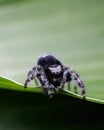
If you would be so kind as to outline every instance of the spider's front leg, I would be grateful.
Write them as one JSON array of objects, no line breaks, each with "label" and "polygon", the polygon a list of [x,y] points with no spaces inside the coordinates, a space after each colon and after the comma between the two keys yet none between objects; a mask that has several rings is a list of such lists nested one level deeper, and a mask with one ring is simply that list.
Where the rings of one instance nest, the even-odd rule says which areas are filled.
[{"label": "spider's front leg", "polygon": [[35,78],[37,74],[37,67],[33,67],[29,72],[28,71],[27,78],[24,84],[24,88],[27,88],[28,83],[32,80],[35,79]]},{"label": "spider's front leg", "polygon": [[81,94],[83,97],[84,100],[86,96],[85,86],[83,82],[80,78],[78,74],[74,71],[72,71],[68,68],[66,67],[64,71],[64,75],[66,78],[66,83],[70,84],[70,81],[73,81],[75,85],[74,88],[74,92],[77,93],[77,87],[78,85],[81,89]]},{"label": "spider's front leg", "polygon": [[63,77],[64,84],[68,85],[67,86],[67,89],[70,90],[70,83],[72,79],[71,78],[70,70],[69,67],[64,66],[64,70]]},{"label": "spider's front leg", "polygon": [[45,72],[43,68],[44,67],[39,66],[41,67],[36,70],[38,70],[37,73],[37,78],[39,81],[41,85],[41,87],[43,90],[43,92],[51,97],[52,97],[53,93],[54,95],[55,87],[51,84],[50,84]]},{"label": "spider's front leg", "polygon": [[81,94],[83,97],[84,100],[86,96],[85,86],[83,82],[80,78],[78,74],[74,71],[69,72],[71,73],[71,78],[75,85],[75,89],[74,87],[75,93],[77,93],[77,87],[78,85],[81,89]]}]

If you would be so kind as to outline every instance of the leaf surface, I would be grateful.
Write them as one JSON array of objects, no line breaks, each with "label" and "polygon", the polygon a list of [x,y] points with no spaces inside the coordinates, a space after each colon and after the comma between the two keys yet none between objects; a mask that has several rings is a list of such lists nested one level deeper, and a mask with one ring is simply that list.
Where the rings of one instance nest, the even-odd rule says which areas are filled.
[{"label": "leaf surface", "polygon": [[[27,130],[40,129],[38,130],[44,129],[48,130],[57,129],[65,130],[74,129],[81,129],[86,126],[85,130],[86,129],[90,128],[88,127],[92,127],[95,129],[100,127],[103,128],[103,124],[104,108],[103,101],[97,100],[98,99],[87,98],[85,101],[81,99],[81,96],[73,94],[73,93],[65,91],[61,91],[57,94],[51,99],[48,96],[44,95],[39,87],[29,87],[26,89],[24,89],[23,85],[3,77],[0,77],[0,100],[1,104],[0,111],[0,118],[1,128],[5,129],[16,129],[14,130],[20,129]],[[94,123],[97,122],[97,124]],[[72,124],[74,123],[75,125]]]}]

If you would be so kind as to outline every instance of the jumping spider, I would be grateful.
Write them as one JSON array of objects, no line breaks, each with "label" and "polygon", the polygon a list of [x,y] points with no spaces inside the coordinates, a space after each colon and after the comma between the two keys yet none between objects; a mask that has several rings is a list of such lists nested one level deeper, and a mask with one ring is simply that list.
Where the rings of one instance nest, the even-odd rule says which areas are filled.
[{"label": "jumping spider", "polygon": [[70,68],[63,65],[60,61],[60,60],[55,57],[51,55],[45,55],[41,57],[40,57],[37,62],[37,65],[32,68],[28,73],[27,78],[24,84],[25,89],[26,88],[28,83],[32,80],[35,80],[36,84],[38,85],[37,79],[39,81],[40,85],[40,86],[43,90],[43,92],[51,97],[52,97],[52,95],[58,92],[59,88],[62,88],[63,89],[65,84],[67,84],[70,88],[70,82],[73,81],[75,85],[74,88],[75,93],[77,93],[77,87],[78,85],[81,89],[81,94],[84,100],[85,98],[85,87],[83,82],[80,78],[78,74],[74,71],[70,70]]}]

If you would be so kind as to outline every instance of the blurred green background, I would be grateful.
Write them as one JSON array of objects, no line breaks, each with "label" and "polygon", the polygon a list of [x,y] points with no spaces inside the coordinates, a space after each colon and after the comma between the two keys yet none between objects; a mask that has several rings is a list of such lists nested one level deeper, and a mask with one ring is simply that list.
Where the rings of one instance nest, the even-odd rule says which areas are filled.
[{"label": "blurred green background", "polygon": [[[38,57],[44,54],[48,53],[56,55],[63,63],[79,73],[86,85],[87,95],[91,97],[104,100],[104,44],[104,0],[0,0],[0,76],[4,76],[12,79],[20,83],[24,83],[28,70],[36,64]],[[96,130],[101,129],[100,127],[104,128],[103,121],[104,109],[101,105],[95,104],[88,102],[84,102],[81,100],[75,99],[69,96],[59,95],[55,95],[54,100],[50,100],[45,96],[41,94],[28,93],[15,91],[5,90],[0,89],[0,130],[59,130],[75,130],[75,129],[79,130],[84,129],[88,130],[90,128]]]},{"label": "blurred green background", "polygon": [[104,40],[104,0],[44,0],[4,0],[0,0],[0,76],[4,76],[12,79],[18,82],[23,83],[26,78],[27,73],[30,68],[35,65],[38,58],[40,56],[47,53],[53,54],[60,58],[63,63],[79,73],[86,85],[87,95],[88,96],[104,100]]}]

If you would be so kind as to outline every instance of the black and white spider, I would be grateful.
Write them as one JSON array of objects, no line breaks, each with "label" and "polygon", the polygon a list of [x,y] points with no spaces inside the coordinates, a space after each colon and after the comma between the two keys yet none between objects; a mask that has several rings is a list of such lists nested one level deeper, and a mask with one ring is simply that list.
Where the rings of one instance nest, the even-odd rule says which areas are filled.
[{"label": "black and white spider", "polygon": [[27,78],[24,84],[25,89],[26,88],[28,83],[32,80],[35,80],[36,84],[38,85],[37,79],[39,81],[40,85],[40,86],[43,90],[43,92],[51,97],[52,97],[52,95],[58,92],[59,88],[62,88],[63,89],[65,84],[68,84],[69,88],[70,86],[70,82],[73,81],[75,85],[74,88],[75,93],[77,93],[77,87],[78,85],[81,89],[81,94],[84,100],[85,98],[85,87],[83,82],[80,78],[78,74],[74,71],[70,70],[70,68],[63,65],[60,61],[60,60],[55,57],[51,55],[45,55],[41,57],[40,57],[37,62],[37,65],[32,68],[28,73]]}]

